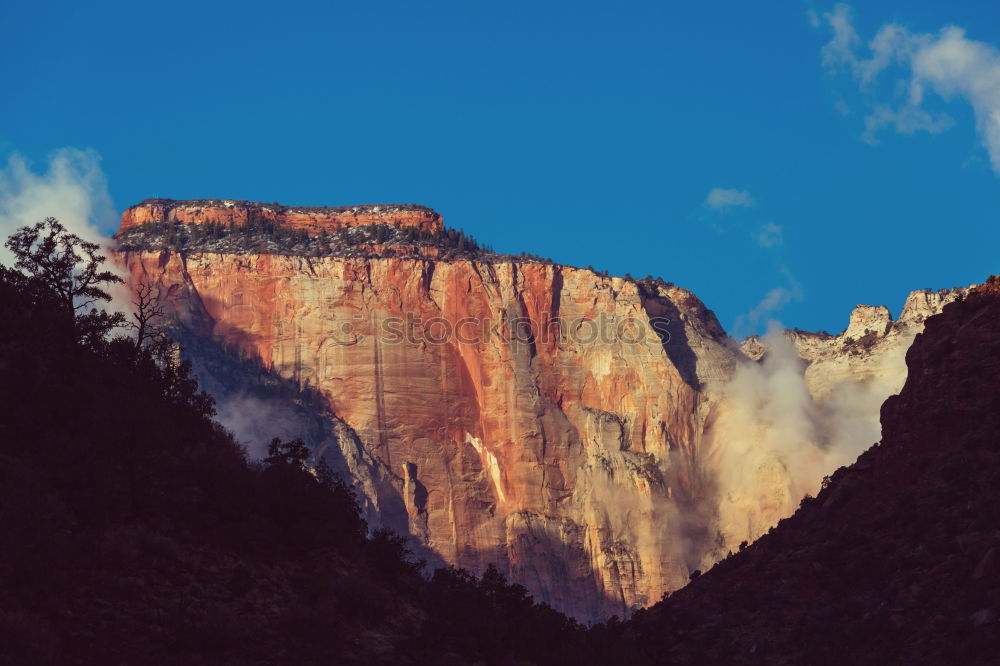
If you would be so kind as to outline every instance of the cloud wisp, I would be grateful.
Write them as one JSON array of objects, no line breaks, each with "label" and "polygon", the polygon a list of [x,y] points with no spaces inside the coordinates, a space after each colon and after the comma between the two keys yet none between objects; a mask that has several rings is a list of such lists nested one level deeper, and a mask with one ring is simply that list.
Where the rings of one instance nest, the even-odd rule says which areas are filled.
[{"label": "cloud wisp", "polygon": [[[901,134],[924,132],[935,134],[946,131],[955,125],[955,121],[946,113],[929,108],[928,98],[933,95],[945,101],[960,99],[970,105],[975,117],[978,136],[989,157],[994,173],[1000,176],[1000,50],[988,43],[969,39],[962,28],[949,24],[935,33],[915,33],[896,23],[886,23],[866,45],[854,27],[852,11],[848,5],[838,4],[832,11],[815,18],[814,24],[827,27],[833,34],[821,51],[822,64],[830,71],[848,71],[861,91],[872,99],[861,140],[874,145],[880,131],[890,128]],[[892,101],[878,100],[878,90],[893,89]]]},{"label": "cloud wisp", "polygon": [[[104,174],[100,166],[100,158],[95,151],[63,148],[52,153],[43,172],[37,174],[24,157],[16,153],[9,157],[5,166],[0,167],[0,232],[4,240],[18,228],[36,223],[50,216],[59,219],[70,232],[107,247],[108,239],[100,230],[114,225],[115,213]],[[8,264],[11,258],[4,247],[0,252],[0,261]]]},{"label": "cloud wisp", "polygon": [[777,324],[774,317],[783,307],[793,302],[802,300],[804,293],[802,286],[787,267],[781,267],[780,272],[788,284],[772,288],[765,295],[750,311],[737,317],[733,326],[733,336],[741,337],[756,331],[762,323],[766,323],[770,326]]},{"label": "cloud wisp", "polygon": [[[117,218],[98,154],[94,151],[68,147],[56,150],[49,157],[44,169],[39,172],[20,154],[14,152],[0,168],[0,263],[12,266],[14,258],[2,243],[18,228],[32,225],[49,217],[55,217],[72,233],[101,246],[106,254],[113,248],[113,241],[101,230],[113,228]],[[130,312],[133,306],[131,293],[126,286],[114,284],[108,290],[114,301],[102,307]],[[120,266],[109,260],[104,266],[126,278]]]},{"label": "cloud wisp", "polygon": [[[755,213],[737,213],[738,209],[751,209],[757,207],[757,203],[749,190],[720,188],[710,189],[701,207],[710,211],[700,216],[719,233],[737,231],[748,236],[759,250],[763,250],[780,262],[781,249],[784,244],[784,227],[773,221],[762,222]],[[803,291],[801,286],[785,265],[777,269],[787,284],[773,287],[751,310],[737,317],[733,325],[734,334],[740,336],[756,332],[760,325],[769,321],[787,304],[803,299]]]},{"label": "cloud wisp", "polygon": [[753,238],[757,241],[758,245],[763,248],[773,248],[779,246],[783,243],[783,227],[773,222],[769,222],[760,226],[758,230],[752,234]]},{"label": "cloud wisp", "polygon": [[717,211],[722,211],[734,208],[752,208],[757,204],[747,190],[719,188],[713,188],[709,192],[704,202],[704,206]]}]

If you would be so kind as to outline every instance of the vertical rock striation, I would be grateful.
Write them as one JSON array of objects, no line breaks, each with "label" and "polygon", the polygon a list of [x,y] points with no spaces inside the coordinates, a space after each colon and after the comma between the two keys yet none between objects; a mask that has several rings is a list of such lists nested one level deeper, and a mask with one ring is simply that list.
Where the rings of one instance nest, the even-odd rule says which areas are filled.
[{"label": "vertical rock striation", "polygon": [[[645,605],[685,583],[695,546],[676,538],[689,530],[680,504],[698,497],[701,482],[697,461],[698,425],[697,355],[683,371],[671,358],[670,344],[653,332],[650,311],[682,312],[700,326],[708,315],[690,293],[672,286],[641,292],[635,283],[578,269],[536,263],[320,258],[129,252],[120,256],[135,280],[157,283],[184,327],[262,361],[280,375],[319,390],[335,414],[352,428],[381,469],[371,498],[386,523],[417,535],[446,562],[479,571],[496,562],[540,597],[581,617],[593,618]],[[724,356],[725,342],[707,339],[702,357]]]}]

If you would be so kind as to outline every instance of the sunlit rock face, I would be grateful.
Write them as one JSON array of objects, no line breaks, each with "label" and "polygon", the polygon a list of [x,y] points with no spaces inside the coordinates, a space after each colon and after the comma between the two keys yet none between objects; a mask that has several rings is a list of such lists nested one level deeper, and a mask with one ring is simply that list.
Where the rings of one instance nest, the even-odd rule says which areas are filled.
[{"label": "sunlit rock face", "polygon": [[[693,293],[667,283],[600,276],[593,271],[493,255],[483,260],[345,256],[190,253],[132,250],[116,255],[134,281],[156,285],[188,341],[207,341],[232,355],[253,359],[281,380],[318,393],[324,407],[307,409],[327,427],[300,426],[304,404],[258,396],[246,402],[219,400],[229,420],[251,421],[258,436],[300,434],[336,469],[352,476],[369,520],[413,535],[432,564],[453,564],[479,573],[492,563],[552,606],[585,620],[628,613],[687,583],[690,573],[767,530],[828,472],[846,430],[827,418],[828,398],[846,381],[863,384],[878,360],[906,346],[915,331],[897,329],[904,318],[918,326],[946,297],[912,295],[898,323],[877,308],[854,315],[846,333],[830,339],[789,332],[789,362],[771,368],[770,340],[749,340],[741,350]],[[122,230],[150,222],[226,222],[227,217],[281,212],[281,224],[321,225],[391,223],[435,231],[441,217],[429,209],[377,207],[314,210],[243,202],[152,202],[125,211]],[[201,344],[188,345],[205,384],[222,395],[244,369],[212,373],[220,364]],[[788,405],[771,400],[787,382],[798,391],[798,418],[813,430],[774,423]],[[885,388],[857,399],[877,413]],[[846,422],[869,417],[861,408],[844,416]]]},{"label": "sunlit rock face", "polygon": [[[712,315],[687,291],[669,286],[643,287],[623,279],[599,277],[590,271],[538,263],[316,258],[131,252],[120,256],[135,280],[158,284],[183,325],[261,360],[282,375],[320,390],[334,413],[354,430],[382,471],[373,488],[384,522],[420,537],[443,561],[478,571],[496,562],[539,597],[580,617],[594,618],[649,604],[687,581],[690,561],[705,535],[690,513],[703,489],[698,459],[699,409],[698,370],[723,375],[735,354]],[[659,336],[651,319],[671,319]],[[529,321],[531,334],[517,333]]]}]

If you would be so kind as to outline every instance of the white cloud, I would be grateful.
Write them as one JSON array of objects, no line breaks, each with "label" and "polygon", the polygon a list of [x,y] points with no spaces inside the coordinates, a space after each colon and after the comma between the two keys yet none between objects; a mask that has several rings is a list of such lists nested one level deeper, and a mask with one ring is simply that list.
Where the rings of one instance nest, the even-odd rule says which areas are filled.
[{"label": "white cloud", "polygon": [[[114,229],[117,218],[107,186],[106,178],[100,166],[100,157],[94,150],[82,150],[67,147],[57,150],[49,156],[46,167],[42,172],[36,172],[24,157],[16,153],[8,159],[6,166],[0,166],[0,262],[11,267],[14,258],[3,244],[10,235],[20,227],[32,225],[49,217],[55,217],[71,232],[86,240],[100,244],[106,256],[114,243],[101,229]],[[111,303],[97,303],[98,308],[129,311],[133,308],[132,294],[125,284],[104,285],[112,297]],[[124,279],[127,275],[121,266],[109,260],[104,266]]]},{"label": "white cloud", "polygon": [[783,227],[772,222],[764,223],[755,233],[751,234],[761,248],[772,248],[783,244]]},{"label": "white cloud", "polygon": [[840,4],[835,7],[833,12],[823,14],[822,19],[833,30],[833,38],[821,50],[822,64],[827,67],[835,68],[841,65],[849,65],[853,66],[856,61],[854,53],[861,39],[853,28],[851,10],[847,5]]},{"label": "white cloud", "polygon": [[882,26],[868,44],[866,54],[854,27],[850,7],[838,4],[832,12],[824,14],[822,18],[834,35],[821,51],[823,65],[834,70],[848,69],[864,93],[872,95],[875,82],[885,74],[892,73],[898,91],[895,106],[878,101],[865,120],[865,131],[861,138],[869,143],[877,143],[876,132],[890,127],[903,134],[919,132],[938,133],[953,127],[954,122],[948,115],[925,109],[928,94],[934,94],[944,100],[961,99],[971,106],[975,116],[977,132],[989,156],[994,172],[1000,176],[1000,50],[989,43],[968,39],[963,29],[948,25],[936,33],[913,33],[894,22]]},{"label": "white cloud", "polygon": [[800,297],[799,292],[794,289],[786,287],[775,287],[769,291],[761,301],[746,315],[746,319],[751,325],[755,325],[779,310],[787,304]]},{"label": "white cloud", "polygon": [[780,271],[787,281],[787,286],[778,286],[770,289],[758,304],[748,312],[736,318],[733,328],[733,334],[738,337],[757,332],[761,323],[773,323],[774,315],[789,303],[801,300],[804,293],[800,284],[789,270],[783,267]]},{"label": "white cloud", "polygon": [[707,195],[704,205],[715,210],[724,210],[735,207],[742,207],[747,208],[755,206],[755,202],[748,191],[744,190],[717,188],[713,188]]},{"label": "white cloud", "polygon": [[[713,188],[708,194],[702,205],[718,212],[725,212],[735,208],[750,208],[756,206],[756,202],[748,190]],[[750,228],[749,235],[759,247],[769,249],[777,247],[783,244],[783,227],[773,222],[768,222],[759,225],[755,230]],[[757,224],[741,218],[746,216],[737,216],[733,218],[725,218],[713,215],[707,217],[714,228],[721,233],[728,231],[735,227],[741,228],[745,233],[749,224]]]},{"label": "white cloud", "polygon": [[[99,229],[113,227],[116,217],[98,155],[92,150],[83,151],[73,148],[63,148],[53,153],[48,160],[47,168],[41,173],[36,173],[26,159],[17,153],[11,156],[4,167],[0,167],[0,234],[3,241],[18,228],[38,222],[49,216],[57,218],[72,232],[88,240],[107,245],[107,238]],[[6,248],[0,247],[0,261],[9,265],[11,258]]]},{"label": "white cloud", "polygon": [[951,117],[943,113],[936,114],[930,113],[917,106],[907,105],[895,110],[885,105],[880,105],[870,114],[865,117],[865,131],[862,135],[862,140],[870,145],[878,145],[877,132],[886,127],[893,127],[899,134],[910,135],[920,131],[925,131],[931,134],[937,134],[953,127],[955,123]]},{"label": "white cloud", "polygon": [[903,61],[912,54],[915,44],[906,28],[893,24],[887,24],[881,28],[869,45],[872,54],[869,59],[853,62],[855,74],[864,84],[870,84],[884,70],[897,61]]},{"label": "white cloud", "polygon": [[991,45],[966,39],[962,30],[955,27],[948,27],[943,30],[937,40],[920,49],[913,58],[914,81],[913,86],[916,93],[916,104],[920,102],[919,95],[925,84],[946,99],[957,95],[966,99],[972,106],[976,117],[977,129],[989,155],[994,172],[1000,175],[1000,52]]}]

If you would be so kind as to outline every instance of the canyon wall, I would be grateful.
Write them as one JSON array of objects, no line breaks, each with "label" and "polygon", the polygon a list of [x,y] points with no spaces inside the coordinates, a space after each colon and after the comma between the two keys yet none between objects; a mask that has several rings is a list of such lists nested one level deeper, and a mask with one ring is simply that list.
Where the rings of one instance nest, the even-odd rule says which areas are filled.
[{"label": "canyon wall", "polygon": [[[583,269],[499,256],[443,261],[426,258],[180,252],[148,249],[118,252],[133,281],[157,285],[204,385],[219,397],[224,421],[260,436],[305,436],[319,457],[356,481],[369,520],[414,535],[428,561],[482,571],[490,562],[548,604],[587,621],[649,605],[687,582],[691,570],[708,565],[782,518],[839,463],[879,439],[865,419],[896,386],[894,363],[926,316],[950,299],[916,291],[898,323],[881,310],[859,308],[842,336],[813,336],[794,332],[737,345],[693,293],[667,283],[608,277]],[[150,221],[185,223],[220,221],[233,211],[283,210],[281,224],[305,224],[298,215],[311,215],[309,233],[362,219],[355,208],[319,212],[268,205],[153,201],[125,211],[122,230]],[[248,395],[231,387],[251,384],[248,376],[270,377],[268,386],[289,385],[318,399],[311,402],[287,393],[283,403],[271,388]],[[789,376],[800,406],[797,423],[774,425]],[[440,225],[440,215],[421,209],[392,211],[402,225]],[[843,450],[840,439],[851,439],[857,449]]]},{"label": "canyon wall", "polygon": [[[366,480],[368,497],[384,522],[411,532],[448,563],[479,571],[494,562],[540,597],[581,617],[598,617],[645,605],[685,583],[705,535],[706,519],[691,520],[703,488],[698,459],[699,414],[698,371],[721,374],[734,352],[713,318],[688,291],[671,286],[643,293],[635,283],[578,269],[542,264],[282,257],[133,252],[121,256],[135,280],[158,284],[184,326],[261,360],[281,375],[322,392],[332,411],[354,431],[376,464]],[[677,338],[698,339],[698,345],[677,344],[681,357],[675,362],[668,333],[678,329]],[[652,329],[655,317],[671,318],[662,336]],[[339,459],[358,455],[353,451],[329,451]]]}]

